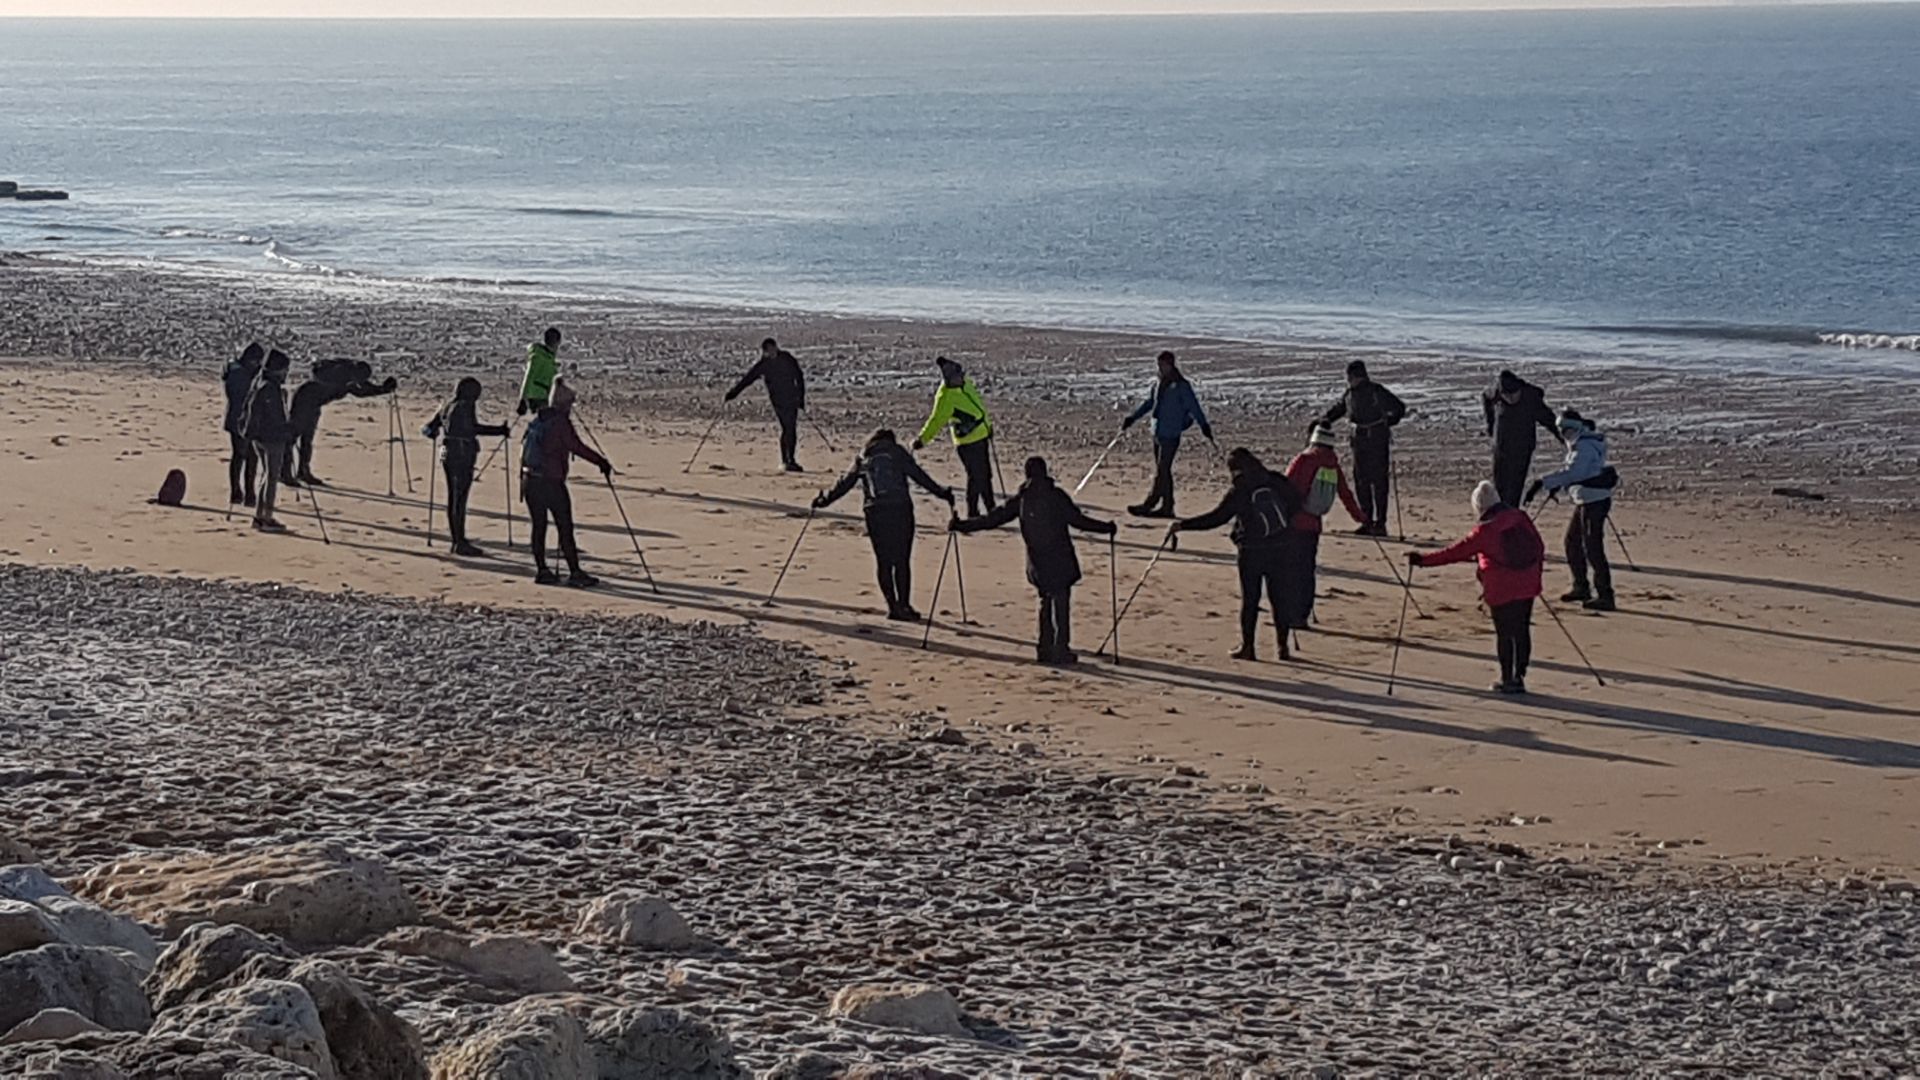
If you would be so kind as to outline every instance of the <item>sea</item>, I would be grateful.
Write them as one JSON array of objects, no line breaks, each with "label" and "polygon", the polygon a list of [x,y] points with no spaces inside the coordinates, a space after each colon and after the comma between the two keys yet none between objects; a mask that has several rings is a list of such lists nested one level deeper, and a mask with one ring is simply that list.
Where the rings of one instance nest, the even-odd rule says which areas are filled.
[{"label": "sea", "polygon": [[265,273],[474,282],[570,294],[1155,332],[1443,355],[1746,369],[1920,374],[1920,3],[1574,12],[778,21],[0,21],[0,178],[71,191],[68,203],[0,202],[0,249],[236,267]]}]

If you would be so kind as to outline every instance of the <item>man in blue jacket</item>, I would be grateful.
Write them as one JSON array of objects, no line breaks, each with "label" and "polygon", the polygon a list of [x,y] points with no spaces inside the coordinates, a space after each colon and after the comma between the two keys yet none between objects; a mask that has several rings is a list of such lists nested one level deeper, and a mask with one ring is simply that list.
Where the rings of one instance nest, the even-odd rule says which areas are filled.
[{"label": "man in blue jacket", "polygon": [[1197,424],[1205,438],[1212,444],[1215,436],[1190,384],[1178,369],[1175,354],[1164,350],[1158,357],[1158,378],[1145,399],[1122,423],[1123,432],[1151,411],[1154,419],[1155,480],[1148,496],[1142,503],[1129,507],[1129,512],[1140,517],[1175,518],[1173,464],[1185,432]]}]

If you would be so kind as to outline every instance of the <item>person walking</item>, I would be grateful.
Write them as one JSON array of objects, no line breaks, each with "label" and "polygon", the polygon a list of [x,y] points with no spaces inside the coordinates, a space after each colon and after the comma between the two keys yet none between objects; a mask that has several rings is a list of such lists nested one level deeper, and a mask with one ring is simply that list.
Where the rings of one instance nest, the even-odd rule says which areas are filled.
[{"label": "person walking", "polygon": [[290,485],[298,483],[319,487],[327,486],[312,473],[315,442],[322,412],[325,407],[348,396],[371,397],[392,394],[397,390],[397,380],[391,376],[379,384],[372,382],[373,367],[364,361],[334,360],[315,364],[312,377],[294,390],[289,418],[294,438],[281,482]]},{"label": "person walking", "polygon": [[887,604],[889,620],[917,621],[922,617],[911,605],[911,562],[916,525],[909,481],[953,507],[955,492],[933,480],[915,461],[890,429],[876,430],[847,473],[832,488],[817,495],[811,503],[815,511],[832,505],[858,484],[863,488],[863,508],[868,537],[873,550],[880,589]]},{"label": "person walking", "polygon": [[1354,360],[1346,366],[1348,386],[1341,399],[1326,410],[1318,424],[1329,429],[1343,417],[1351,424],[1350,443],[1353,459],[1354,483],[1364,521],[1355,533],[1380,538],[1389,535],[1386,524],[1390,493],[1392,430],[1408,413],[1405,404],[1387,388],[1371,380],[1364,361]]},{"label": "person walking", "polygon": [[1240,645],[1231,658],[1248,661],[1256,660],[1256,640],[1263,590],[1271,607],[1279,639],[1280,660],[1291,660],[1289,643],[1291,587],[1285,575],[1286,539],[1300,515],[1300,497],[1288,477],[1272,474],[1251,451],[1237,447],[1227,455],[1230,488],[1214,511],[1174,522],[1169,532],[1209,531],[1232,521],[1231,538],[1236,547],[1241,590]]},{"label": "person walking", "polygon": [[544,330],[542,341],[531,344],[528,349],[528,358],[520,389],[516,415],[525,415],[529,412],[535,412],[547,406],[558,375],[557,355],[562,339],[561,331],[554,326]]},{"label": "person walking", "polygon": [[225,402],[223,429],[229,436],[230,444],[229,472],[230,488],[230,503],[255,506],[255,485],[258,463],[252,444],[245,436],[243,426],[253,385],[262,367],[266,352],[260,343],[253,342],[247,345],[237,360],[231,361],[223,368],[222,379]]},{"label": "person walking", "polygon": [[769,337],[762,342],[760,357],[725,395],[725,400],[731,402],[756,381],[764,380],[771,405],[781,429],[779,445],[783,468],[789,472],[804,472],[797,460],[798,416],[806,406],[806,390],[804,374],[796,357],[779,346],[774,338]]},{"label": "person walking", "polygon": [[1520,378],[1509,370],[1503,370],[1483,399],[1487,433],[1492,442],[1492,478],[1503,502],[1511,508],[1521,505],[1536,445],[1536,425],[1561,440],[1555,415],[1547,404],[1541,388]]},{"label": "person walking", "polygon": [[549,402],[536,413],[523,435],[521,490],[531,520],[531,547],[536,567],[536,584],[555,585],[560,579],[548,568],[546,542],[549,518],[558,532],[560,546],[569,569],[568,585],[579,589],[596,586],[599,579],[581,569],[571,501],[567,482],[571,457],[579,456],[599,468],[603,476],[612,476],[613,465],[581,439],[570,418],[576,394],[562,378],[551,384]]},{"label": "person walking", "polygon": [[1460,542],[1430,553],[1408,552],[1408,561],[1414,567],[1436,567],[1475,559],[1483,597],[1494,624],[1501,678],[1491,689],[1501,694],[1523,694],[1531,651],[1530,621],[1534,600],[1541,595],[1545,545],[1529,516],[1505,503],[1492,482],[1482,480],[1472,492],[1471,501],[1479,522]]},{"label": "person walking", "polygon": [[1036,456],[1026,460],[1024,485],[1002,505],[981,516],[964,521],[954,516],[948,528],[965,534],[996,528],[1018,518],[1027,554],[1027,577],[1039,596],[1037,659],[1044,664],[1065,665],[1077,664],[1078,658],[1071,648],[1071,592],[1082,576],[1070,528],[1110,536],[1117,532],[1117,525],[1088,517],[1050,477],[1045,460]]},{"label": "person walking", "polygon": [[1174,484],[1173,467],[1184,433],[1197,424],[1209,444],[1214,442],[1212,429],[1191,385],[1178,368],[1175,353],[1163,350],[1157,357],[1157,379],[1142,402],[1122,423],[1123,432],[1149,413],[1153,415],[1155,477],[1147,497],[1140,503],[1129,507],[1129,512],[1137,516],[1156,518],[1174,518]]},{"label": "person walking", "polygon": [[282,533],[286,528],[274,517],[279,481],[285,469],[289,444],[293,433],[286,411],[284,380],[290,365],[290,358],[278,349],[270,351],[250,390],[242,431],[250,443],[259,462],[262,474],[253,523],[256,530]]},{"label": "person walking", "polygon": [[442,464],[447,483],[446,513],[452,553],[467,557],[483,556],[484,551],[469,541],[466,530],[468,507],[482,436],[505,438],[511,431],[507,424],[483,424],[477,420],[477,404],[483,389],[478,379],[464,376],[457,384],[455,395],[428,424],[423,433],[430,439],[442,439]]},{"label": "person walking", "polygon": [[1581,603],[1586,609],[1608,613],[1616,609],[1610,566],[1605,547],[1607,521],[1618,476],[1609,463],[1605,436],[1573,408],[1561,412],[1557,426],[1567,447],[1564,468],[1533,481],[1524,501],[1529,504],[1544,487],[1550,499],[1567,490],[1574,505],[1564,540],[1565,554],[1573,579],[1572,588],[1561,600]]},{"label": "person walking", "polygon": [[943,377],[931,413],[911,447],[916,451],[927,445],[944,430],[950,429],[953,442],[967,477],[966,494],[969,518],[995,510],[992,456],[993,425],[978,389],[959,364],[942,356],[935,359]]},{"label": "person walking", "polygon": [[1323,519],[1337,499],[1354,521],[1365,524],[1368,520],[1348,483],[1334,447],[1335,438],[1330,427],[1316,424],[1310,431],[1308,445],[1289,464],[1286,476],[1299,500],[1299,512],[1293,517],[1293,527],[1280,539],[1287,608],[1285,625],[1290,629],[1309,628],[1317,589],[1317,553],[1323,529]]}]

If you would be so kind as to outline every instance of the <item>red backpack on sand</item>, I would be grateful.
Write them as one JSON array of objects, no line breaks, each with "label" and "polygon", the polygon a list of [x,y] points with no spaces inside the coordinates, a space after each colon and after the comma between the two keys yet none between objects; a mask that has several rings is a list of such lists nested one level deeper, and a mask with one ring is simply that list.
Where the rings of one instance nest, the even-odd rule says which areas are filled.
[{"label": "red backpack on sand", "polygon": [[167,473],[156,497],[151,501],[156,504],[176,508],[182,504],[187,490],[187,477],[183,470],[176,468]]}]

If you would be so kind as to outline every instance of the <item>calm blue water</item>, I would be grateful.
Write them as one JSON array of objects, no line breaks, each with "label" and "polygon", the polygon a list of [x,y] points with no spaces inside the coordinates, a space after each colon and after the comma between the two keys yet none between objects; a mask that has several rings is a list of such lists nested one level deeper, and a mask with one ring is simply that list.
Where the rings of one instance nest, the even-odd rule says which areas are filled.
[{"label": "calm blue water", "polygon": [[275,268],[533,282],[570,291],[1215,333],[1254,338],[1496,353],[1797,366],[1866,361],[1920,369],[1920,353],[1816,346],[1816,332],[1920,333],[1920,5],[1634,12],[1063,20],[685,23],[203,23],[0,21],[0,175],[72,189],[69,205],[0,204],[0,248],[124,254]]}]

